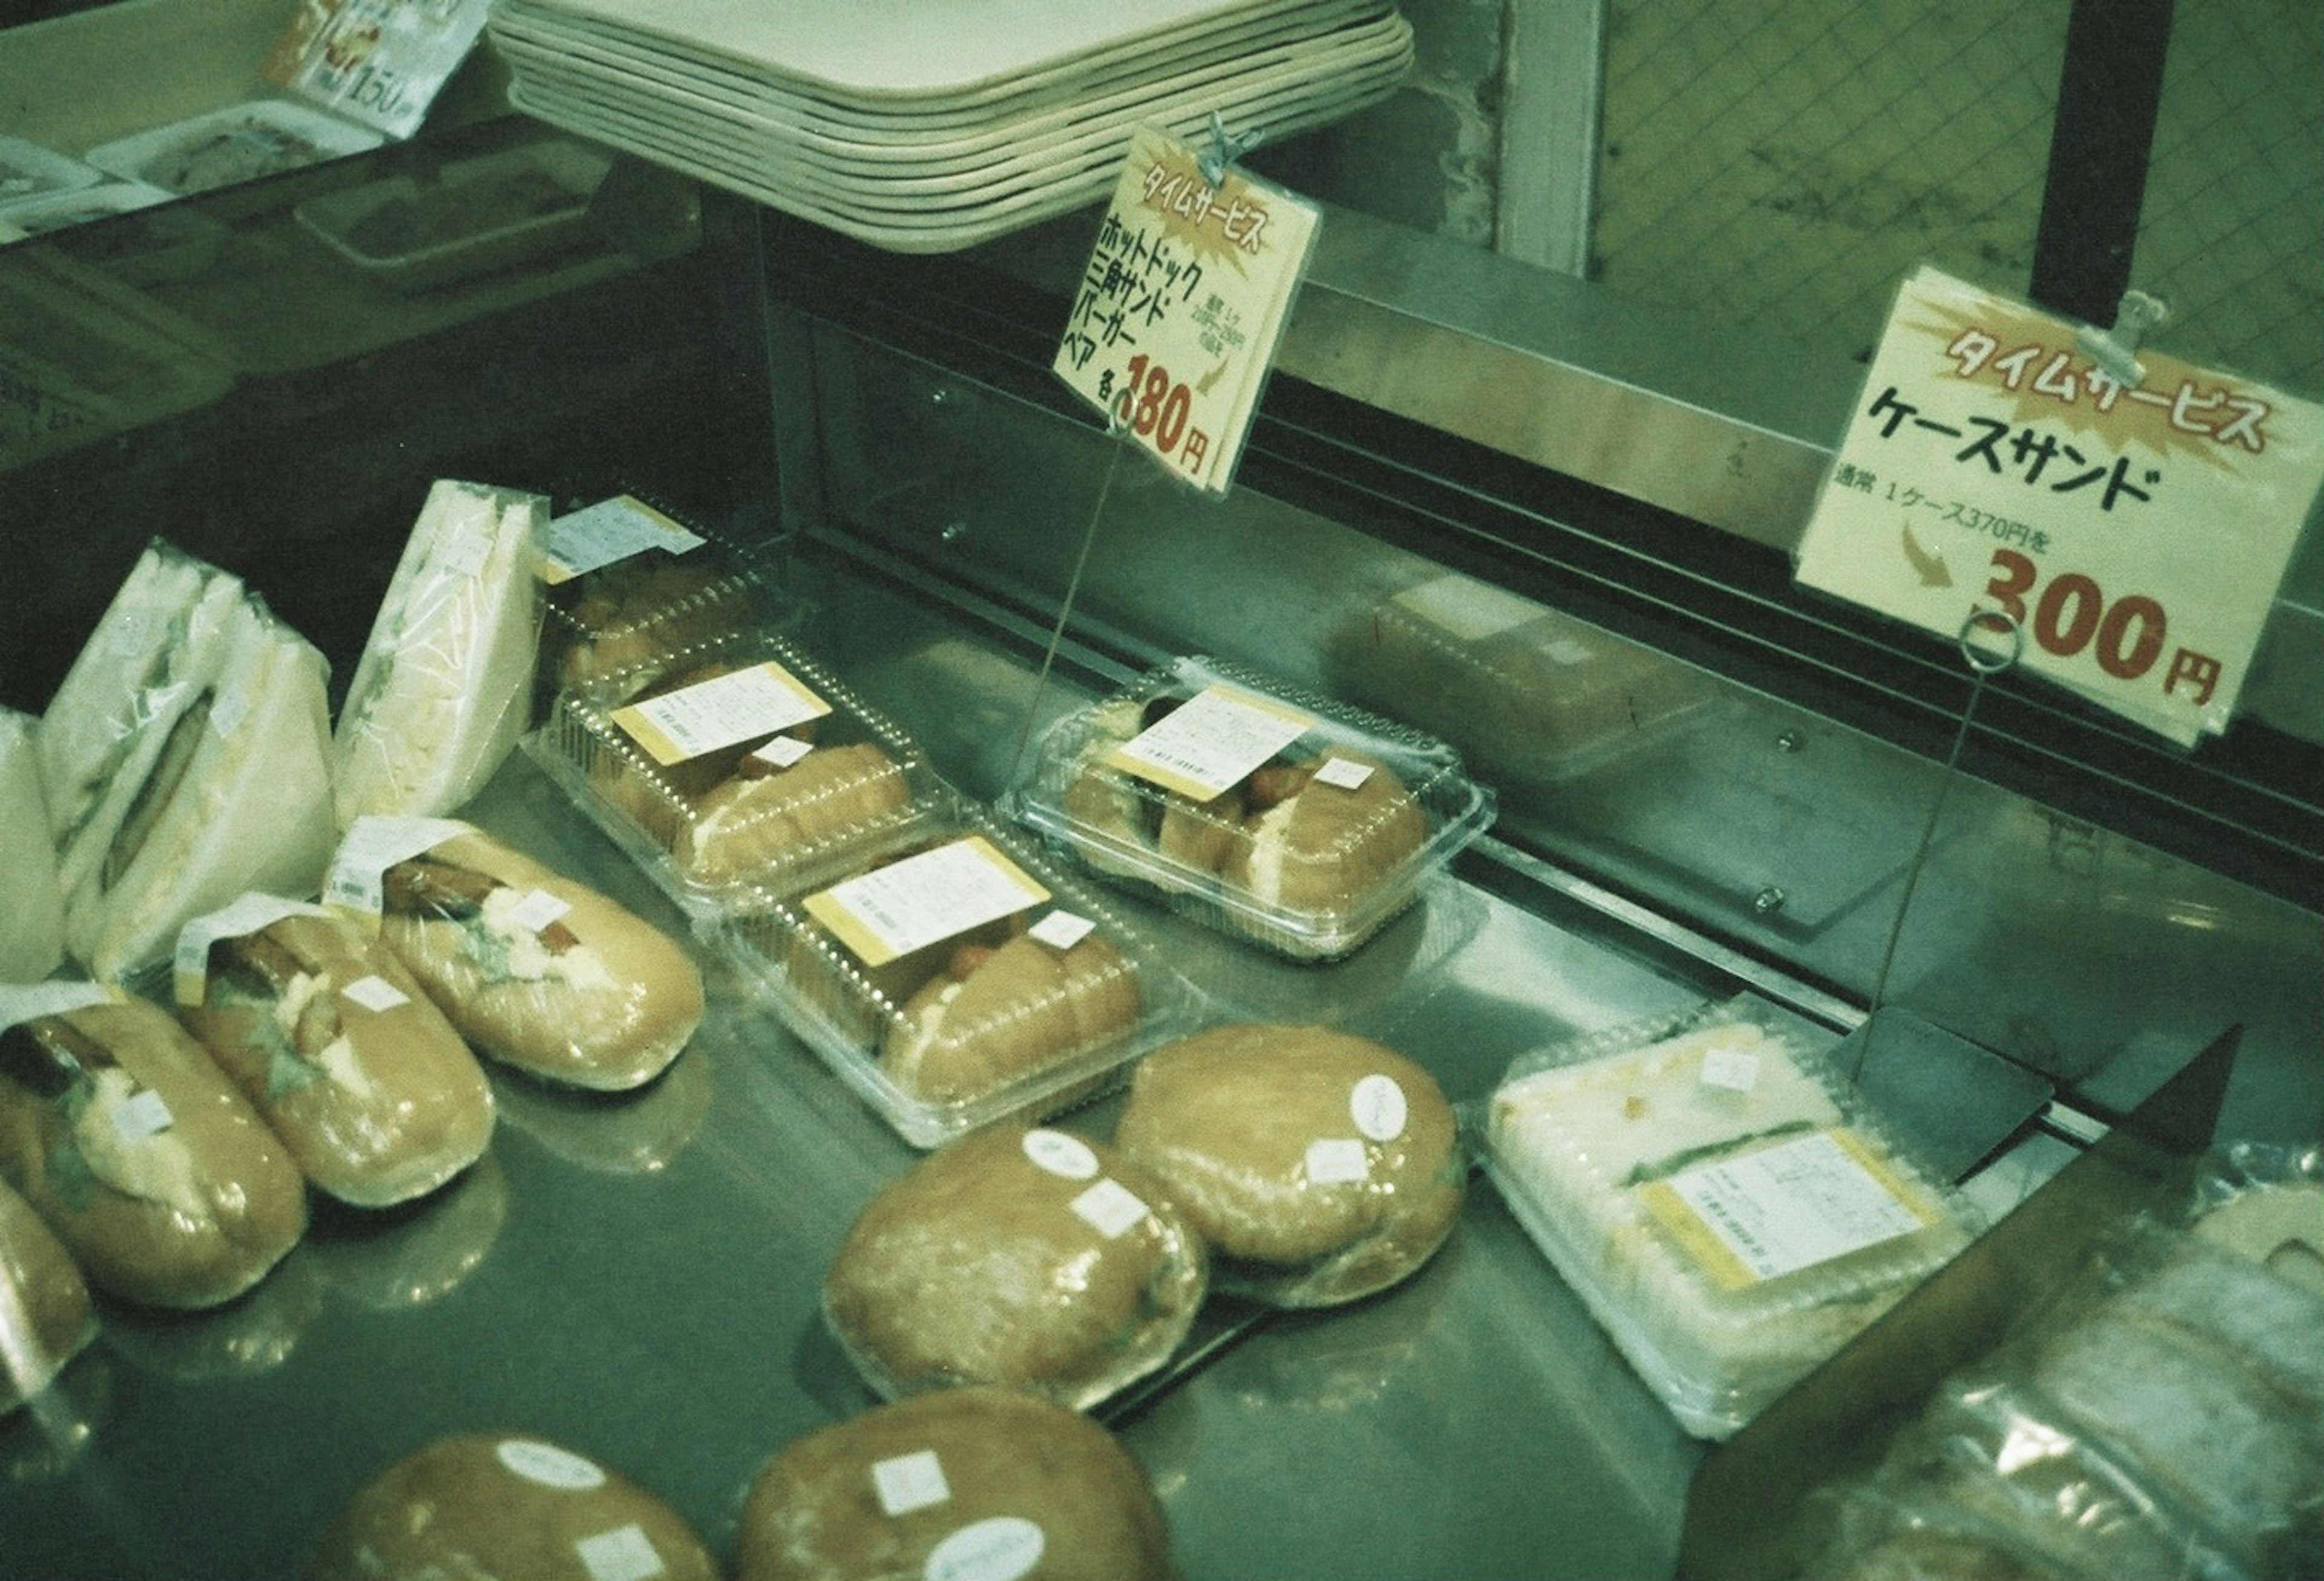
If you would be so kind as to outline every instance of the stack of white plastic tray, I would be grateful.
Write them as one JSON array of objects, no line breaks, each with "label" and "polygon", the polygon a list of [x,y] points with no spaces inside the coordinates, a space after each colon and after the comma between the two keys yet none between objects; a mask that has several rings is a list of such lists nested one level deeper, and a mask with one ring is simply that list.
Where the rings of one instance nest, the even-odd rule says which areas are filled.
[{"label": "stack of white plastic tray", "polygon": [[964,0],[937,7],[915,0],[502,0],[491,13],[491,38],[512,74],[512,102],[539,118],[894,251],[945,253],[1101,199],[1111,189],[1135,125],[1152,124],[1194,142],[1207,138],[1214,117],[1232,136],[1269,141],[1337,120],[1388,95],[1412,63],[1411,29],[1388,0],[1157,0],[1132,10],[1072,0]]}]

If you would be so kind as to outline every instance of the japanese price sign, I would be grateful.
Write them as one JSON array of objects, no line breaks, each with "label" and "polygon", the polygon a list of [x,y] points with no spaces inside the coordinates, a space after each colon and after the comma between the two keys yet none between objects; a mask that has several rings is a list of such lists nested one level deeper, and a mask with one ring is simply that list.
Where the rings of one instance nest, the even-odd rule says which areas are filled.
[{"label": "japanese price sign", "polygon": [[2185,746],[2226,728],[2306,513],[2324,476],[2324,409],[2255,382],[2142,351],[2143,380],[2132,388],[2079,350],[2072,324],[1923,268],[1903,287],[1842,444],[1801,542],[1798,581],[1950,637],[1961,632],[1976,609],[2002,611],[2020,629],[2019,663]]},{"label": "japanese price sign", "polygon": [[1193,150],[1153,128],[1139,128],[1083,278],[1053,367],[1067,384],[1120,423],[1125,437],[1145,448],[1171,473],[1212,492],[1226,492],[1290,302],[1311,248],[1318,217],[1315,207],[1227,169],[1213,186]]},{"label": "japanese price sign", "polygon": [[261,66],[263,78],[326,108],[399,138],[416,132],[438,92],[465,59],[484,25],[487,0],[300,0],[296,14]]}]

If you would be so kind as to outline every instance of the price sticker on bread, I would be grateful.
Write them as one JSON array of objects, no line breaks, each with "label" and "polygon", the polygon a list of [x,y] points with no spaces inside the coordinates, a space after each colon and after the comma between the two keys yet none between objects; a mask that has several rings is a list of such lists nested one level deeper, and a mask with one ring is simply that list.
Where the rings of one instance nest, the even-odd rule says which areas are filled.
[{"label": "price sticker on bread", "polygon": [[1316,724],[1314,716],[1264,697],[1214,685],[1203,690],[1108,755],[1106,761],[1113,768],[1197,801],[1209,801],[1238,784]]},{"label": "price sticker on bread", "polygon": [[612,719],[659,764],[672,765],[810,722],[831,712],[831,705],[779,664],[769,660],[615,710]]},{"label": "price sticker on bread", "polygon": [[807,898],[805,910],[868,965],[879,967],[918,950],[1048,901],[1049,892],[982,836],[972,835],[858,876]]},{"label": "price sticker on bread", "polygon": [[1173,475],[1207,492],[1226,492],[1314,236],[1319,212],[1314,205],[1227,167],[1213,166],[1198,151],[1152,127],[1139,128],[1079,286],[1053,366],[1066,384],[1103,412],[1128,442],[1144,450]]}]

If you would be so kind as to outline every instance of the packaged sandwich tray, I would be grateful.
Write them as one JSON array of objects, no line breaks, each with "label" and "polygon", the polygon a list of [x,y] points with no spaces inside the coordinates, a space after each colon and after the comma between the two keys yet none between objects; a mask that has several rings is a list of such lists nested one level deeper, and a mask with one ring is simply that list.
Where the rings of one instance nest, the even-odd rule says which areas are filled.
[{"label": "packaged sandwich tray", "polygon": [[1521,1057],[1489,1100],[1484,1142],[1486,1170],[1520,1223],[1645,1382],[1690,1434],[1725,1439],[1969,1244],[1978,1227],[1973,1209],[1917,1161],[1828,1060],[1831,1046],[1748,997]]},{"label": "packaged sandwich tray", "polygon": [[1027,777],[1010,790],[1003,804],[1089,872],[1139,891],[1198,921],[1299,961],[1331,961],[1353,951],[1413,900],[1423,884],[1492,823],[1494,795],[1470,777],[1457,750],[1435,737],[1216,658],[1182,656],[1153,669],[1123,691],[1067,716],[1044,734]]},{"label": "packaged sandwich tray", "polygon": [[1115,1089],[1140,1053],[1192,1028],[1194,990],[1159,961],[1147,941],[1087,887],[982,811],[961,804],[942,826],[889,840],[836,884],[729,912],[715,927],[715,942],[772,999],[783,1022],[907,1142],[928,1149],[995,1120],[1040,1121]]},{"label": "packaged sandwich tray", "polygon": [[524,749],[700,928],[736,905],[758,904],[764,894],[786,895],[844,874],[859,854],[892,837],[927,825],[949,809],[950,796],[915,741],[780,633],[750,630],[663,654],[638,667],[558,694],[545,725],[523,738]]}]

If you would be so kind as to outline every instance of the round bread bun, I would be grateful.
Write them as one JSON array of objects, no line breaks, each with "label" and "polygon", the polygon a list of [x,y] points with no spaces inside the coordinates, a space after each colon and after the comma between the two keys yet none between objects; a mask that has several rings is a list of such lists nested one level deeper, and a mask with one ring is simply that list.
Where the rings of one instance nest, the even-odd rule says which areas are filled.
[{"label": "round bread bun", "polygon": [[[672,940],[608,896],[479,832],[471,830],[390,869],[383,883],[390,897],[381,934],[456,1029],[481,1052],[543,1079],[597,1090],[626,1090],[641,1085],[669,1067],[699,1025],[705,1008],[703,980],[691,958]],[[540,902],[562,911],[544,927],[530,925],[530,907]]]},{"label": "round bread bun", "polygon": [[1125,1165],[1110,1149],[1058,1130],[994,1125],[938,1148],[877,1193],[855,1219],[825,1275],[823,1305],[834,1333],[864,1380],[883,1398],[977,1382],[1014,1387],[1074,1409],[1088,1409],[1165,1364],[1189,1329],[1207,1287],[1204,1246],[1146,1174]]},{"label": "round bread bun", "polygon": [[[930,1575],[1030,1577],[1047,1581],[1167,1581],[1174,1574],[1165,1513],[1142,1467],[1107,1429],[1077,1412],[1013,1390],[972,1385],[899,1400],[793,1441],[772,1458],[752,1484],[735,1540],[735,1581],[918,1581]],[[983,1558],[985,1567],[954,1568],[973,1555]]]},{"label": "round bread bun", "polygon": [[[1286,769],[1269,769],[1254,776],[1243,834],[1222,866],[1222,877],[1265,905],[1299,914],[1329,914],[1348,910],[1361,903],[1426,844],[1430,832],[1426,818],[1400,778],[1379,757],[1342,748]],[[1353,788],[1317,780],[1317,771],[1335,758],[1370,770]]]},{"label": "round bread bun", "polygon": [[1320,1026],[1244,1023],[1211,1028],[1149,1052],[1137,1070],[1113,1140],[1123,1157],[1153,1176],[1217,1256],[1219,1285],[1277,1305],[1311,1308],[1350,1301],[1389,1286],[1422,1266],[1451,1233],[1465,1194],[1465,1164],[1453,1114],[1434,1078],[1408,1058],[1368,1038]]},{"label": "round bread bun", "polygon": [[618,1473],[558,1445],[521,1435],[479,1433],[441,1439],[383,1471],[357,1492],[320,1536],[305,1572],[309,1581],[379,1581],[383,1578],[460,1577],[462,1581],[600,1581],[608,1575],[655,1577],[655,1581],[717,1581],[721,1567],[698,1535],[668,1503]]},{"label": "round bread bun", "polygon": [[992,948],[956,951],[946,970],[914,993],[882,1038],[879,1068],[902,1089],[927,1102],[955,1103],[982,1098],[1104,1045],[1136,1025],[1142,1010],[1137,973],[1106,939],[1093,932],[1064,951],[1024,933]]},{"label": "round bread bun", "polygon": [[7,1337],[7,1349],[0,1355],[0,1417],[42,1391],[96,1334],[97,1319],[88,1290],[69,1254],[24,1200],[4,1183],[0,1183],[0,1334]]}]

